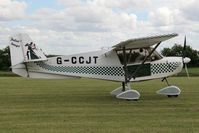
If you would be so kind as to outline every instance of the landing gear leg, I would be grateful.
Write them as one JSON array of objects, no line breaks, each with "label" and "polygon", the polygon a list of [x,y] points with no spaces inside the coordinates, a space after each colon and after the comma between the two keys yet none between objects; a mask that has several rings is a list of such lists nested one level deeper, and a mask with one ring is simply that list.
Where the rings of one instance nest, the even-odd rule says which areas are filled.
[{"label": "landing gear leg", "polygon": [[116,89],[111,92],[112,95],[116,95],[116,98],[130,100],[135,100],[139,99],[140,95],[140,93],[138,91],[134,90],[132,90],[130,86],[130,82],[129,82],[130,80],[128,74],[127,60],[126,55],[126,50],[125,45],[122,49],[123,53],[124,67],[123,65],[124,73],[124,81],[122,82],[122,86]]},{"label": "landing gear leg", "polygon": [[122,82],[122,91],[124,92],[126,90],[125,87],[125,82]]},{"label": "landing gear leg", "polygon": [[162,80],[162,83],[165,79],[167,84],[169,87],[170,85],[170,84],[165,76]]},{"label": "landing gear leg", "polygon": [[131,100],[138,100],[140,96],[140,93],[138,91],[131,89],[129,81],[125,86],[124,82],[123,82],[121,87],[120,87],[116,89],[111,92],[112,95],[116,95],[116,98],[120,99]]}]

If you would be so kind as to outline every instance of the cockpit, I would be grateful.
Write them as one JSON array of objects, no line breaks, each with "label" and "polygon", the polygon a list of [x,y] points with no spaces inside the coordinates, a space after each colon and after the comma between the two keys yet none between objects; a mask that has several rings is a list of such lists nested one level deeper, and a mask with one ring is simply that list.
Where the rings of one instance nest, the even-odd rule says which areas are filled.
[{"label": "cockpit", "polygon": [[[149,55],[153,48],[151,47],[146,47],[148,48],[143,48],[131,49],[127,49],[125,50],[126,54],[126,60],[127,64],[138,64],[140,63]],[[148,58],[147,58],[146,62],[151,62],[157,60],[159,60],[163,58],[157,51],[154,51],[150,57]],[[123,50],[116,50],[118,56],[121,63],[122,64],[124,64],[124,61]]]}]

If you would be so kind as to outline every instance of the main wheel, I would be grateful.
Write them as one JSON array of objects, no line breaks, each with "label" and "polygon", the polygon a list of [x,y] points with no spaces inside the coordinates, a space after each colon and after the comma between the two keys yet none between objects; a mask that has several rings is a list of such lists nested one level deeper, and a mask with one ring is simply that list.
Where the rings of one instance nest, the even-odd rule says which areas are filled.
[{"label": "main wheel", "polygon": [[167,95],[169,98],[174,97],[178,97],[178,95]]},{"label": "main wheel", "polygon": [[126,101],[138,101],[138,99],[126,99]]}]

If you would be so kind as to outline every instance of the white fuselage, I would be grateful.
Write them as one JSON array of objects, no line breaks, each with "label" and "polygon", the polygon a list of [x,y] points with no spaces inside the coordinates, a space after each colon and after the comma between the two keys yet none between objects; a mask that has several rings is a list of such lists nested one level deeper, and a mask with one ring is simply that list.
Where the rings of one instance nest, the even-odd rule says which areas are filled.
[{"label": "white fuselage", "polygon": [[[100,50],[100,51],[78,54],[66,56],[59,56],[50,58],[46,61],[32,62],[27,63],[28,73],[29,73],[29,77],[34,78],[65,78],[82,77],[99,79],[115,81],[124,81],[124,73],[123,66],[120,61],[117,54],[115,50],[107,52],[106,50]],[[145,62],[142,68],[138,73],[138,75],[134,80],[133,78],[129,81],[139,81],[153,79],[157,78],[168,77],[178,73],[182,70],[183,65],[182,61],[182,57],[164,57],[158,60]],[[129,75],[133,73],[133,72],[140,64],[133,63],[131,64],[127,64]]]}]

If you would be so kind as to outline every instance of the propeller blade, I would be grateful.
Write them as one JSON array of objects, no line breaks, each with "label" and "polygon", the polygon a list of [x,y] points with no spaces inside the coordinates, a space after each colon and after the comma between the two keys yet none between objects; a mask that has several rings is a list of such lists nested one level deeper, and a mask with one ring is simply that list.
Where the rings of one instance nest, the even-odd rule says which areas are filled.
[{"label": "propeller blade", "polygon": [[185,70],[187,74],[188,80],[189,78],[189,74],[187,66],[187,64],[185,64]]},{"label": "propeller blade", "polygon": [[186,56],[186,37],[185,35],[184,41],[183,54],[183,58],[187,57]]},{"label": "propeller blade", "polygon": [[187,62],[188,63],[192,60],[190,58],[186,57],[186,35],[184,38],[184,45],[182,53],[183,52],[182,58],[185,69],[188,79],[189,79],[189,74],[187,66]]}]

